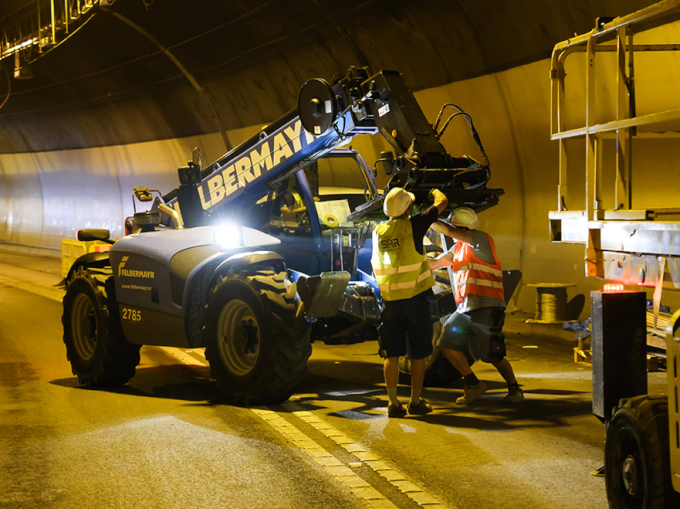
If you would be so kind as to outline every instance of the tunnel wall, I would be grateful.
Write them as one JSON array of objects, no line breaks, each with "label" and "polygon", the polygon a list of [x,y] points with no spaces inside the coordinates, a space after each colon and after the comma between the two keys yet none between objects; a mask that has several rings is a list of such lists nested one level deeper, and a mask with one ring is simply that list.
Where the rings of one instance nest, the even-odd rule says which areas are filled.
[{"label": "tunnel wall", "polygon": [[[416,92],[416,97],[429,120],[433,121],[442,104],[452,102],[466,110],[473,118],[491,162],[492,176],[489,187],[506,189],[499,205],[480,214],[480,228],[493,236],[504,268],[523,271],[523,283],[510,305],[529,312],[535,309],[535,290],[525,284],[541,282],[575,282],[578,287],[569,289],[569,297],[601,288],[602,282],[584,277],[584,246],[555,244],[549,241],[548,211],[557,209],[558,145],[550,140],[549,115],[550,108],[549,61],[543,60],[505,71]],[[200,147],[207,163],[224,153],[225,143],[220,134],[99,148],[19,154],[0,154],[0,241],[58,248],[62,237],[72,237],[78,228],[109,228],[113,237],[121,237],[124,218],[132,214],[131,188],[143,185],[166,192],[177,185],[176,169],[186,163],[194,146]],[[671,162],[679,156],[676,143],[669,148],[651,141],[641,146],[642,159],[654,161],[642,169],[638,180],[643,189],[636,200],[663,200],[662,206],[680,205],[677,167]],[[441,140],[452,155],[468,154],[478,158],[479,153],[470,136],[467,124],[459,116]],[[569,145],[571,210],[583,209],[577,202],[583,199],[583,163],[584,145],[582,141]],[[389,149],[379,136],[354,139],[352,146],[361,152],[371,166],[380,151]],[[260,126],[226,132],[231,145],[235,146],[257,130]],[[639,92],[657,103],[664,94],[653,93],[659,83],[641,84]],[[678,306],[677,294],[666,292],[663,300],[674,308]],[[581,66],[576,60],[569,77],[578,83]],[[577,89],[571,99],[577,106],[584,95]],[[605,177],[614,173],[610,164],[603,169]],[[589,313],[588,298],[581,319]],[[662,186],[663,181],[674,183],[674,187]],[[600,115],[607,114],[606,105]]]}]

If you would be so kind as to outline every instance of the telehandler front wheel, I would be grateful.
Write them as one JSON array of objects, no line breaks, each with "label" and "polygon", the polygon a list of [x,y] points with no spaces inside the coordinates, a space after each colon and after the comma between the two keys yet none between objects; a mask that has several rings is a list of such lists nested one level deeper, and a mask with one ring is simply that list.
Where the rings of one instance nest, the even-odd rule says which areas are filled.
[{"label": "telehandler front wheel", "polygon": [[140,363],[139,345],[131,345],[125,340],[119,320],[115,298],[106,298],[114,292],[111,268],[89,268],[80,267],[68,283],[67,291],[63,301],[63,313],[62,320],[67,357],[71,364],[73,373],[81,384],[97,387],[123,385],[134,376],[136,367]]},{"label": "telehandler front wheel", "polygon": [[662,509],[678,507],[678,494],[673,490],[671,478],[668,412],[668,405],[666,396],[640,396],[622,400],[607,426],[605,448],[605,475],[607,495],[611,509]]},{"label": "telehandler front wheel", "polygon": [[288,281],[286,273],[261,270],[253,274],[234,275],[231,271],[227,277],[221,277],[211,292],[206,313],[205,341],[206,349],[205,354],[221,392],[237,404],[275,404],[287,400],[307,374],[307,361],[311,353],[310,333],[311,327],[302,316],[296,317],[295,285]]}]

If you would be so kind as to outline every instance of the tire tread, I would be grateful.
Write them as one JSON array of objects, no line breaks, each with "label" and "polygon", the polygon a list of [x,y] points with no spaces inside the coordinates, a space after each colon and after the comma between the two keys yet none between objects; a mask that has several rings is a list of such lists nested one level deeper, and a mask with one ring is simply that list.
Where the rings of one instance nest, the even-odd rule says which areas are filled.
[{"label": "tire tread", "polygon": [[205,354],[211,366],[212,376],[217,380],[222,392],[235,403],[243,405],[256,404],[276,404],[287,400],[308,373],[307,363],[312,349],[310,339],[311,327],[303,316],[296,317],[297,302],[295,295],[295,284],[288,281],[286,273],[263,270],[259,270],[249,274],[228,272],[227,277],[219,277],[210,294],[215,295],[223,285],[237,279],[245,282],[256,293],[268,316],[266,325],[270,328],[269,333],[272,337],[273,351],[264,353],[271,356],[272,368],[270,373],[265,373],[254,386],[242,391],[235,390],[220,379],[220,373],[213,367],[220,362],[219,353],[211,345],[210,339],[205,338],[206,350]]},{"label": "tire tread", "polygon": [[[107,387],[124,385],[135,375],[136,367],[140,361],[140,346],[128,344],[124,337],[117,312],[109,313],[110,309],[118,309],[115,301],[112,271],[111,267],[97,268],[90,268],[80,267],[74,274],[67,287],[67,293],[63,300],[64,309],[62,320],[64,331],[63,340],[67,350],[67,358],[71,363],[73,374],[78,377],[79,383],[92,387]],[[82,280],[88,283],[94,292],[99,309],[104,323],[100,324],[102,333],[98,341],[103,341],[104,352],[97,365],[87,372],[80,372],[73,360],[76,351],[71,344],[70,331],[70,298],[68,290],[76,280]]]}]

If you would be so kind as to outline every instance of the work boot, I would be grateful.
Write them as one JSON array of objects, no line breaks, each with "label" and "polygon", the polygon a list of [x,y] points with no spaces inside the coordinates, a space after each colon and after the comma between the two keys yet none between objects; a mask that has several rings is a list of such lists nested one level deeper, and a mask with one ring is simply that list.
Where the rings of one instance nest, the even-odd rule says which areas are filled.
[{"label": "work boot", "polygon": [[410,401],[407,408],[408,414],[417,415],[424,415],[429,413],[433,411],[432,407],[427,404],[425,400],[421,398],[418,404],[414,405]]},{"label": "work boot", "polygon": [[400,418],[405,417],[407,413],[406,409],[403,405],[399,404],[400,405],[396,405],[388,404],[388,417],[393,418]]},{"label": "work boot", "polygon": [[508,394],[504,397],[503,401],[506,403],[517,403],[523,401],[525,398],[522,390],[518,385],[514,385],[509,388]]},{"label": "work boot", "polygon": [[480,381],[479,384],[471,386],[466,385],[464,391],[464,395],[458,398],[456,401],[457,404],[465,406],[470,404],[480,396],[486,392],[487,388],[483,381]]}]

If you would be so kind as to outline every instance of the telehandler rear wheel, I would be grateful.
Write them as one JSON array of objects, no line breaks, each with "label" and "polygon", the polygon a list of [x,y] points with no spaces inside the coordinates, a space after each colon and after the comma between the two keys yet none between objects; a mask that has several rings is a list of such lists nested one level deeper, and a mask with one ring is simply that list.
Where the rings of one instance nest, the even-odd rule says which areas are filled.
[{"label": "telehandler rear wheel", "polygon": [[677,496],[672,487],[670,463],[668,405],[666,396],[640,396],[623,400],[609,422],[606,433],[605,452],[605,475],[607,495],[611,509],[660,509],[680,507]]},{"label": "telehandler rear wheel", "polygon": [[112,271],[110,267],[100,268],[89,268],[79,267],[69,282],[63,302],[64,310],[62,320],[67,357],[71,364],[73,374],[77,376],[80,383],[95,387],[123,385],[134,376],[136,367],[140,363],[139,345],[131,345],[125,340],[119,320],[117,308],[115,301]]},{"label": "telehandler rear wheel", "polygon": [[236,276],[231,270],[227,277],[220,277],[211,292],[206,313],[205,342],[206,348],[205,355],[210,364],[211,372],[223,394],[238,404],[274,404],[287,400],[307,374],[307,361],[311,353],[310,333],[311,327],[302,316],[296,317],[297,302],[295,285],[289,281],[286,273],[262,270],[250,274],[242,273]]}]

